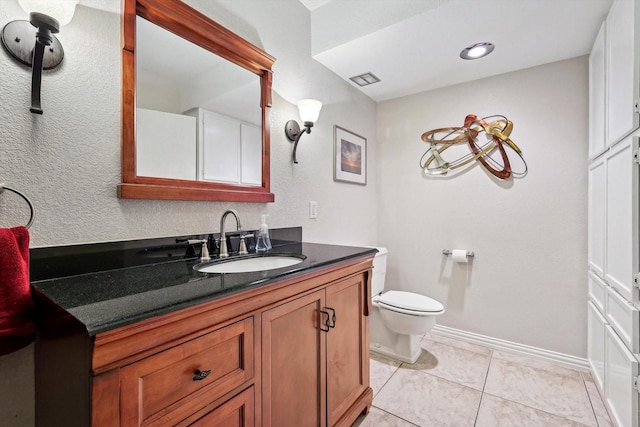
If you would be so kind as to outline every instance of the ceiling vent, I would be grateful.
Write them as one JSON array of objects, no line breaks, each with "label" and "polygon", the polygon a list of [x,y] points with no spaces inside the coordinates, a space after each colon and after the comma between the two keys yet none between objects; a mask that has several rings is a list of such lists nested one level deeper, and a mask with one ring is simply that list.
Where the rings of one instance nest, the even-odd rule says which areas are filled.
[{"label": "ceiling vent", "polygon": [[380,81],[380,79],[370,72],[368,72],[363,74],[351,77],[350,76],[350,80],[362,87],[362,86],[366,86]]}]

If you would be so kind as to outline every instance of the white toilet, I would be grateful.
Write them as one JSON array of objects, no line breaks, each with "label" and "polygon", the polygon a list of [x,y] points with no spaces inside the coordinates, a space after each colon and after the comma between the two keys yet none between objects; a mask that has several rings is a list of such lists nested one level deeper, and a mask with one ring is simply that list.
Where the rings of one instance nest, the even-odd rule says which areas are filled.
[{"label": "white toilet", "polygon": [[444,312],[444,306],[439,302],[431,298],[416,293],[391,290],[384,292],[386,271],[387,253],[386,248],[377,247],[378,252],[373,260],[372,297],[373,312],[370,317],[370,350],[404,362],[413,363],[417,360],[421,353],[420,338],[434,326],[436,317]]}]

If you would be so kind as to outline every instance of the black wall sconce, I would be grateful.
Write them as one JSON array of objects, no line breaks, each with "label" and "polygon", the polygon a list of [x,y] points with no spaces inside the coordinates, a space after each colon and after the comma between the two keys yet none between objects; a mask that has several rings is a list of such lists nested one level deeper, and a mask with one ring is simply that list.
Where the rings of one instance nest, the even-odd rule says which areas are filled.
[{"label": "black wall sconce", "polygon": [[311,99],[303,99],[298,102],[299,115],[304,125],[304,129],[301,130],[299,124],[294,120],[289,120],[285,125],[285,133],[288,139],[292,142],[294,142],[294,147],[292,159],[293,159],[293,163],[297,164],[296,152],[298,143],[301,137],[305,133],[311,133],[311,128],[317,120],[322,106],[322,102]]},{"label": "black wall sconce", "polygon": [[29,21],[21,20],[11,21],[4,26],[0,37],[4,48],[14,59],[32,69],[31,112],[35,114],[43,114],[40,97],[41,87],[42,71],[56,68],[61,64],[64,56],[63,48],[59,41],[53,34],[58,33],[61,26],[68,24],[71,20],[75,11],[75,7],[79,0],[17,0],[24,11],[29,13]]}]

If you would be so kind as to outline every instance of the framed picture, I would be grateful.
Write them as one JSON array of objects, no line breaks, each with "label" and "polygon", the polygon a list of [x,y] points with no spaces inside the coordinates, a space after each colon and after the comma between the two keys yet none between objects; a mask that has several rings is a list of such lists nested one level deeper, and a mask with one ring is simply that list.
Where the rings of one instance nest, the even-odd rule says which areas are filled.
[{"label": "framed picture", "polygon": [[334,127],[334,180],[366,185],[367,175],[367,139],[336,125]]}]

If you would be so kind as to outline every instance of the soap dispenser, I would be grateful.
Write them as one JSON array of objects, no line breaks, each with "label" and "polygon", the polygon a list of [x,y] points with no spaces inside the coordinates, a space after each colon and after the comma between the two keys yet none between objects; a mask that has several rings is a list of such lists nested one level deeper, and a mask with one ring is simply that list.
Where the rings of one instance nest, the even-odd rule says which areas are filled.
[{"label": "soap dispenser", "polygon": [[270,251],[272,247],[270,240],[269,231],[268,227],[266,223],[266,217],[269,215],[263,214],[261,216],[261,223],[258,230],[257,234],[256,245],[256,252],[259,253]]}]

